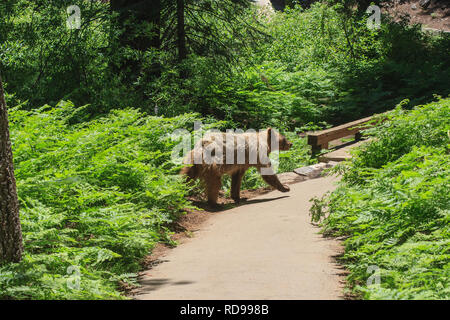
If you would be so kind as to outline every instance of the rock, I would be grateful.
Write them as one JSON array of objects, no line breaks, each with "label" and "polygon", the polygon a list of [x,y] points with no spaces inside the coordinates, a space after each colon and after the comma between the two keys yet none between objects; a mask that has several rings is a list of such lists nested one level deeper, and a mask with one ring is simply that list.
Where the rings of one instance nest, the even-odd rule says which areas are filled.
[{"label": "rock", "polygon": [[295,169],[294,170],[295,173],[299,175],[307,176],[315,170],[310,166],[306,166],[308,167],[303,167]]},{"label": "rock", "polygon": [[417,5],[416,4],[412,4],[411,7],[412,10],[417,10]]},{"label": "rock", "polygon": [[339,163],[337,162],[331,161],[327,163],[323,162],[316,164],[295,169],[291,172],[282,173],[277,175],[282,184],[290,184],[303,181],[308,179],[312,179],[317,178],[321,176],[324,169],[333,167]]},{"label": "rock", "polygon": [[320,164],[315,164],[313,165],[295,169],[294,168],[294,172],[298,175],[304,176],[309,178],[310,179],[316,178],[319,177],[324,169],[328,167],[326,163],[318,163]]}]

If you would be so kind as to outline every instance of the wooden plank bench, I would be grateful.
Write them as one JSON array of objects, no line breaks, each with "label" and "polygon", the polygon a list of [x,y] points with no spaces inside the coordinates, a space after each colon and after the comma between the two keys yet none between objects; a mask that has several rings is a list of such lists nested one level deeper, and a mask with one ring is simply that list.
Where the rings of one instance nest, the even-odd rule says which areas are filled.
[{"label": "wooden plank bench", "polygon": [[312,150],[313,154],[317,154],[320,150],[329,148],[329,142],[334,140],[352,135],[355,135],[355,139],[356,141],[360,139],[361,135],[360,131],[370,127],[369,125],[363,126],[370,121],[373,117],[371,116],[351,122],[325,130],[312,132],[307,134],[307,138],[308,144],[312,146]]}]

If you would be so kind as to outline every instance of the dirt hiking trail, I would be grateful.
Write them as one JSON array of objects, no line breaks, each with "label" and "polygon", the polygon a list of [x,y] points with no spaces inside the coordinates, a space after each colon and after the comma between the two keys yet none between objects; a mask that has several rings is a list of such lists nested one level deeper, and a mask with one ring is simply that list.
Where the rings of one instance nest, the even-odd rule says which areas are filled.
[{"label": "dirt hiking trail", "polygon": [[336,177],[322,177],[290,185],[291,190],[288,194],[274,191],[252,199],[248,203],[214,215],[201,225],[199,230],[190,238],[161,257],[159,263],[143,273],[140,283],[142,286],[135,293],[134,299],[185,299],[189,300],[210,299],[343,299],[343,271],[336,263],[334,257],[343,251],[338,241],[325,238],[318,233],[319,229],[310,223],[309,209],[311,205],[309,200],[335,188]]}]

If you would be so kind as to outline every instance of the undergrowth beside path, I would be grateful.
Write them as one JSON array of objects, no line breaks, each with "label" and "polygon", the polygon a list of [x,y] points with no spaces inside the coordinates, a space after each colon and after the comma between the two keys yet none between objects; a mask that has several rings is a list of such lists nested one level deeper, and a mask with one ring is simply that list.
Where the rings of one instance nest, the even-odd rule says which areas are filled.
[{"label": "undergrowth beside path", "polygon": [[371,142],[355,151],[354,159],[334,169],[344,175],[338,189],[322,199],[314,199],[313,221],[329,214],[322,223],[325,235],[346,236],[345,253],[341,260],[350,272],[348,279],[353,293],[368,299],[450,299],[450,160],[449,155],[450,99],[443,99],[424,106],[419,106],[410,112],[402,110],[401,105],[389,114],[389,120],[368,132],[373,138]]}]

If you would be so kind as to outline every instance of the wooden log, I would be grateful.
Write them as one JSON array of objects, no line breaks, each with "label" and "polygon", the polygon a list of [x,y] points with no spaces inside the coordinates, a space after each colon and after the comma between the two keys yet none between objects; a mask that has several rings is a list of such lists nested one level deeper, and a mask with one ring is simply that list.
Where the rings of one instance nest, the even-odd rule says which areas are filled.
[{"label": "wooden log", "polygon": [[337,139],[345,137],[351,135],[355,135],[356,140],[359,140],[361,137],[360,131],[368,128],[370,125],[364,126],[364,124],[369,122],[373,117],[367,117],[362,119],[361,119],[338,126],[328,129],[320,131],[313,132],[308,134],[308,144],[312,146],[313,154],[317,154],[322,149],[327,149],[329,142]]}]

